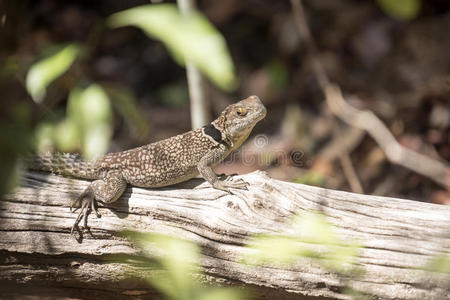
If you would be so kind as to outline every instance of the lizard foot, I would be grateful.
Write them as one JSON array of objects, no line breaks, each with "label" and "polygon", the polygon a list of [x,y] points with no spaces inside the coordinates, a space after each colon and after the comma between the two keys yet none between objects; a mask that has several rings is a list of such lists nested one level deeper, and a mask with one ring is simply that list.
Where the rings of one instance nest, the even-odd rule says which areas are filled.
[{"label": "lizard foot", "polygon": [[[101,216],[98,211],[97,205],[92,188],[89,186],[77,199],[73,201],[70,208],[71,212],[75,212],[80,207],[80,211],[71,230],[71,234],[75,231],[73,230],[79,231],[79,224],[83,219],[83,229],[89,229],[87,222],[88,217],[91,211],[94,211],[97,217],[100,218]],[[75,207],[74,211],[72,209]]]},{"label": "lizard foot", "polygon": [[229,175],[228,175],[224,173],[220,173],[222,174],[218,174],[217,177],[222,180],[229,181],[231,179],[233,179],[231,178],[240,174],[234,173],[233,173]]},{"label": "lizard foot", "polygon": [[231,189],[247,189],[248,183],[241,179],[239,179],[234,181],[233,182],[231,177],[229,177],[223,181],[218,181],[214,182],[213,187],[217,189],[232,193]]}]

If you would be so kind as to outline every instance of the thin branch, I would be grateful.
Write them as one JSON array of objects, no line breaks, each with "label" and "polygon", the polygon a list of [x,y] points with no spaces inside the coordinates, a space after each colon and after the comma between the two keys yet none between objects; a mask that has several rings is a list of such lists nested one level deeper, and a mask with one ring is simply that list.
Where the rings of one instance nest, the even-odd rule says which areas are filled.
[{"label": "thin branch", "polygon": [[410,169],[424,176],[426,176],[450,190],[450,168],[444,163],[421,154],[405,147],[399,144],[389,130],[377,116],[372,112],[368,110],[359,110],[348,104],[343,97],[339,87],[331,83],[322,64],[317,57],[317,49],[307,24],[302,2],[301,0],[291,0],[294,18],[298,28],[300,36],[307,46],[312,63],[313,71],[326,98],[326,101],[331,111],[338,117],[345,122],[350,125],[367,131],[378,144],[384,152],[386,156],[391,162]]},{"label": "thin branch", "polygon": [[318,156],[328,161],[332,161],[338,158],[343,153],[351,153],[360,143],[366,134],[365,131],[355,127],[346,127],[345,129],[335,134],[330,142],[326,144],[318,154]]},{"label": "thin branch", "polygon": [[[204,87],[204,80],[200,72],[196,66],[192,62],[186,61],[186,67],[188,86],[190,100],[191,116],[191,125],[192,129],[199,128],[208,123],[211,119],[208,108],[209,104],[206,98]],[[177,2],[180,12],[184,15],[188,15],[196,10],[196,5],[195,0],[178,0]]]},{"label": "thin branch", "polygon": [[340,155],[340,162],[342,166],[345,175],[348,181],[353,192],[363,194],[364,192],[362,185],[357,175],[350,157],[348,153],[347,153]]},{"label": "thin branch", "polygon": [[342,120],[352,126],[366,130],[379,145],[389,160],[393,163],[400,165],[432,179],[445,187],[450,188],[450,171],[449,167],[439,161],[419,153],[400,145],[390,131],[374,113],[368,110],[357,110],[346,102],[343,97],[340,88],[334,85],[328,85],[325,90],[327,103],[331,110]]}]

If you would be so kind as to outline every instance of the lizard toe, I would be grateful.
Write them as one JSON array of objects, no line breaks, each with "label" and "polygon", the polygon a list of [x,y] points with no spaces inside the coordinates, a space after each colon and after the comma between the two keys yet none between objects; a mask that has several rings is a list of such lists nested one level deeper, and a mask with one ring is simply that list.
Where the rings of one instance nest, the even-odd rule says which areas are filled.
[{"label": "lizard toe", "polygon": [[248,183],[241,179],[240,179],[233,181],[229,180],[223,181],[218,181],[213,184],[213,187],[217,189],[225,191],[229,193],[231,193],[231,190],[229,189],[247,189]]},{"label": "lizard toe", "polygon": [[75,230],[79,232],[79,223],[83,220],[83,229],[89,229],[87,223],[89,214],[94,211],[97,217],[102,217],[98,212],[98,208],[96,204],[94,193],[90,186],[72,203],[71,210],[74,204],[80,205],[81,206],[75,209],[81,208],[73,225],[71,231],[71,235]]}]

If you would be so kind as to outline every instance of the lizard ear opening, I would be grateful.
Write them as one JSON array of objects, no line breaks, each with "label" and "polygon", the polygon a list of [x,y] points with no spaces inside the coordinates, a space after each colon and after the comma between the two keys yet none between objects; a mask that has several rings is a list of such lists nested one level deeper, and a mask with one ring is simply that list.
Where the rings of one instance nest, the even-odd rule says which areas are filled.
[{"label": "lizard ear opening", "polygon": [[242,107],[237,108],[237,112],[236,110],[237,115],[241,116],[245,116],[247,113],[247,109]]}]

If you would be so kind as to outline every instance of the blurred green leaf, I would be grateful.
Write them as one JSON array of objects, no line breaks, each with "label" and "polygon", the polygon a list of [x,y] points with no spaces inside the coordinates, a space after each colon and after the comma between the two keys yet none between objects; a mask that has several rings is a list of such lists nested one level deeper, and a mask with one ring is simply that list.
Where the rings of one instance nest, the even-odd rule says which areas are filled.
[{"label": "blurred green leaf", "polygon": [[[182,240],[160,235],[155,235],[150,238],[150,241],[157,244],[164,254],[161,260],[162,265],[168,272],[172,280],[170,287],[172,289],[176,289],[183,293],[182,291],[190,289],[194,286],[193,280],[191,276],[194,272],[198,271],[198,267],[196,264],[199,260],[199,250],[198,246],[192,243]],[[150,279],[154,281],[154,277]]]},{"label": "blurred green leaf", "polygon": [[35,130],[36,150],[40,153],[46,153],[44,152],[52,151],[52,149],[54,145],[54,136],[55,126],[52,122],[42,121],[37,126]]},{"label": "blurred green leaf", "polygon": [[66,152],[70,152],[74,151],[78,149],[80,145],[80,136],[81,134],[79,126],[75,123],[73,119],[67,118],[57,124],[54,129],[54,136],[56,145],[59,151]]},{"label": "blurred green leaf", "polygon": [[377,0],[379,5],[384,12],[393,17],[402,20],[409,20],[415,18],[418,14],[420,10],[421,4],[421,0]]},{"label": "blurred green leaf", "polygon": [[296,232],[296,236],[301,240],[308,243],[314,243],[326,245],[332,245],[337,244],[337,238],[333,231],[331,226],[326,220],[325,216],[322,214],[310,212],[294,217],[293,222],[293,228]]},{"label": "blurred green leaf", "polygon": [[211,289],[205,289],[197,295],[196,300],[235,300],[244,299],[245,297],[242,293],[235,289],[227,288],[228,289],[222,288],[215,288]]},{"label": "blurred green leaf", "polygon": [[106,83],[102,83],[102,86],[108,95],[116,109],[122,116],[131,126],[133,130],[133,135],[140,140],[144,140],[148,137],[149,133],[149,127],[147,122],[142,112],[139,108],[133,92],[127,88],[114,86],[111,84]]},{"label": "blurred green leaf", "polygon": [[298,177],[293,180],[293,182],[298,183],[310,185],[320,186],[321,187],[325,186],[326,180],[326,178],[321,174],[317,172],[311,170],[306,172],[303,176]]},{"label": "blurred green leaf", "polygon": [[69,44],[54,54],[33,64],[29,70],[26,77],[26,87],[35,102],[41,102],[45,96],[47,88],[51,83],[69,69],[69,68],[77,57],[80,51],[80,47],[76,44]]},{"label": "blurred green leaf", "polygon": [[11,56],[7,56],[4,60],[0,61],[0,78],[3,77],[7,77],[13,75],[11,74],[16,74],[19,72],[20,68],[19,60],[18,55],[9,55]]},{"label": "blurred green leaf", "polygon": [[12,106],[7,109],[8,114],[5,118],[0,120],[0,196],[10,191],[19,183],[21,167],[19,160],[19,157],[24,155],[30,151],[32,144],[32,137],[30,124],[31,114],[31,107],[26,103],[13,103]]},{"label": "blurred green leaf", "polygon": [[344,245],[330,245],[328,249],[328,253],[326,257],[323,262],[323,263],[328,269],[333,270],[337,272],[343,273],[347,273],[356,271],[355,269],[355,265],[357,262],[358,253],[361,246],[356,243],[351,243]]},{"label": "blurred green leaf", "polygon": [[284,264],[291,264],[297,260],[298,251],[299,247],[298,243],[294,240],[288,237],[284,236],[271,236],[263,235],[257,237],[253,239],[248,247],[257,250],[256,254],[245,258],[245,262],[253,264],[259,264],[272,262],[276,262]]},{"label": "blurred green leaf", "polygon": [[450,274],[450,257],[445,254],[441,254],[436,256],[429,262],[425,268],[425,270],[432,272],[445,273]]},{"label": "blurred green leaf", "polygon": [[162,86],[157,92],[158,102],[162,103],[162,104],[174,107],[181,107],[186,106],[189,102],[189,95],[187,86],[184,82],[180,83],[169,84]]},{"label": "blurred green leaf", "polygon": [[245,261],[249,263],[274,263],[292,264],[301,257],[313,258],[327,268],[331,270],[344,273],[353,271],[360,246],[355,243],[351,244],[345,244],[340,241],[334,232],[332,226],[326,220],[324,215],[318,213],[309,212],[294,217],[292,227],[295,232],[294,236],[272,235],[265,235],[256,237],[249,242],[249,248],[256,250],[253,254],[246,257]]},{"label": "blurred green leaf", "polygon": [[62,119],[42,122],[37,127],[35,134],[38,152],[42,152],[58,150],[64,152],[80,151],[86,159],[95,159],[104,154],[108,149],[112,133],[112,108],[109,98],[100,85],[94,83],[85,89],[78,87],[73,88],[69,94],[67,108],[66,117]]},{"label": "blurred green leaf", "polygon": [[[162,272],[155,276],[148,278],[149,283],[167,297],[171,299],[184,300],[201,300],[242,299],[242,293],[230,288],[213,288],[201,285],[195,278],[199,273],[198,263],[200,259],[200,249],[196,244],[176,238],[159,234],[148,234],[127,231],[120,234],[132,239],[137,246],[147,252],[151,252],[152,256],[148,258],[149,263],[146,264],[153,268],[157,265],[161,266]],[[140,265],[145,264],[145,262],[141,262]]]},{"label": "blurred green leaf", "polygon": [[270,77],[271,87],[272,88],[278,91],[286,87],[288,83],[289,75],[288,70],[285,64],[280,60],[271,60],[266,66],[265,64],[265,69],[266,69]]},{"label": "blurred green leaf", "polygon": [[[112,110],[110,101],[107,95],[101,87],[97,84],[93,84],[83,90],[79,88],[74,88],[71,92],[69,96],[67,111],[67,115],[68,123],[65,124],[70,130],[75,138],[78,134],[80,138],[81,150],[84,157],[88,159],[94,159],[106,153],[112,134]],[[72,121],[76,128],[72,128]],[[63,141],[61,137],[57,137],[61,141]]]},{"label": "blurred green leaf", "polygon": [[148,278],[149,283],[166,295],[176,299],[189,299],[188,294],[191,294],[195,288],[196,283],[193,280],[193,274],[198,271],[199,250],[197,245],[190,242],[164,235],[154,234],[140,234],[131,236],[138,244],[142,249],[152,249],[157,248],[158,253],[163,253],[158,257],[161,267],[167,272],[155,277]]},{"label": "blurred green leaf", "polygon": [[175,4],[151,4],[137,7],[117,13],[109,17],[108,22],[111,27],[118,27],[132,25],[139,27],[148,35],[163,42],[167,46],[174,58],[179,64],[184,65],[186,60],[194,64],[219,87],[228,91],[236,87],[233,64],[224,39],[218,31],[203,15],[198,12],[193,13],[188,16],[181,15]]}]

